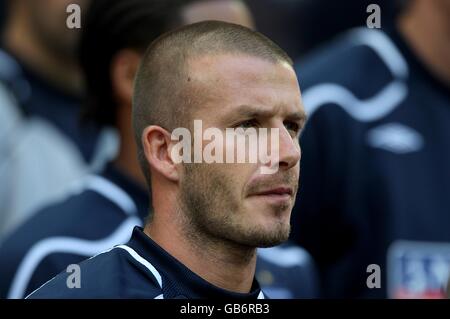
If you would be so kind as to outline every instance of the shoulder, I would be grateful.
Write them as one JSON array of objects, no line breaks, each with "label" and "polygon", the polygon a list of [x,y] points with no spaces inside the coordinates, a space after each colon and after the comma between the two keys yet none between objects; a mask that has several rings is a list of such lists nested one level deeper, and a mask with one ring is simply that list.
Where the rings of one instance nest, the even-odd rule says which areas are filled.
[{"label": "shoulder", "polygon": [[[91,239],[100,238],[110,233],[112,229],[123,221],[127,216],[117,207],[110,201],[99,194],[89,189],[71,192],[60,201],[43,208],[35,214],[15,230],[6,238],[1,247],[2,250],[9,249],[16,251],[27,249],[43,240],[47,240],[51,238],[70,237],[82,237],[86,239]],[[91,229],[95,224],[95,230]]]},{"label": "shoulder", "polygon": [[[374,84],[383,84],[382,80],[388,81],[394,78],[405,78],[408,74],[408,67],[406,61],[392,39],[386,32],[377,29],[357,28],[345,33],[338,37],[332,42],[316,50],[303,59],[297,62],[295,66],[301,83],[305,89],[322,82],[331,82],[343,84],[356,87],[364,78],[372,80],[373,76],[383,77],[379,82]],[[370,70],[371,74],[366,73]]]},{"label": "shoulder", "polygon": [[74,266],[66,272],[61,273],[32,293],[26,298],[33,299],[41,299],[104,298],[157,298],[161,293],[161,288],[155,278],[151,273],[140,267],[139,263],[132,255],[128,246],[122,245],[113,248],[103,253],[101,253]]},{"label": "shoulder", "polygon": [[309,57],[297,63],[296,68],[303,94],[303,101],[310,116],[327,104],[337,105],[343,113],[360,122],[373,121],[386,115],[406,97],[407,90],[403,82],[408,75],[408,67],[406,61],[389,35],[383,31],[374,29],[359,28],[351,31],[337,39],[331,44],[315,52]]},{"label": "shoulder", "polygon": [[0,248],[0,265],[8,274],[6,281],[0,280],[2,295],[6,294],[5,290],[9,290],[8,296],[12,298],[21,298],[29,288],[34,289],[66,267],[68,263],[78,262],[116,245],[127,242],[134,226],[142,224],[138,216],[128,215],[113,203],[99,194],[90,190],[85,190],[62,201],[43,209],[22,225],[5,240]]}]

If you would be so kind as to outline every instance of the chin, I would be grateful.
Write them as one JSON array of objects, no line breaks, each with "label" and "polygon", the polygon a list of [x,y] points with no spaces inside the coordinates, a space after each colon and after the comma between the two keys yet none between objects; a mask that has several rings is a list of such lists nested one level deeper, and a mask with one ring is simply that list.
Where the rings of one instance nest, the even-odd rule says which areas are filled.
[{"label": "chin", "polygon": [[273,236],[273,233],[271,236],[267,236],[264,240],[260,240],[256,247],[261,248],[266,248],[273,247],[279,245],[288,240],[289,233],[285,234],[278,234],[277,236]]},{"label": "chin", "polygon": [[240,242],[248,246],[265,248],[278,245],[288,240],[290,232],[290,227],[291,205],[276,206],[259,203],[252,203],[252,205],[248,205],[237,222],[240,226],[235,238],[236,239],[240,238]]},{"label": "chin", "polygon": [[275,223],[277,225],[281,225],[283,226],[278,226],[276,227],[281,227],[288,228],[290,224],[291,210],[289,206],[289,208],[283,207],[284,208],[276,207],[277,208],[271,207],[266,207],[266,209],[262,211],[261,212],[261,217],[265,219],[262,222],[263,226],[264,224],[267,229],[273,228]]},{"label": "chin", "polygon": [[288,220],[287,222],[275,221],[269,222],[271,221],[266,220],[263,224],[254,227],[253,230],[248,232],[248,241],[251,246],[263,248],[272,247],[280,244],[288,240],[290,232],[290,224]]},{"label": "chin", "polygon": [[267,220],[272,222],[275,220],[281,221],[279,222],[289,221],[292,209],[291,203],[273,203],[261,202],[252,203],[247,210],[250,214],[257,215]]}]

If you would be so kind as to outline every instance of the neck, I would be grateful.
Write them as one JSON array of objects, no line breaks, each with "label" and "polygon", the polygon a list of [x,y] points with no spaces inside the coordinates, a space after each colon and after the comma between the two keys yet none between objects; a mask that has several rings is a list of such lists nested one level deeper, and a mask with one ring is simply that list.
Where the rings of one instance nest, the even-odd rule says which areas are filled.
[{"label": "neck", "polygon": [[28,67],[51,84],[72,95],[82,95],[83,91],[83,84],[81,72],[75,58],[65,56],[61,56],[49,49],[40,41],[37,38],[32,31],[32,27],[28,19],[10,17],[6,26],[3,38],[3,42],[6,48],[14,54],[21,61]]},{"label": "neck", "polygon": [[[214,286],[230,291],[241,293],[248,293],[251,289],[255,272],[256,262],[256,249],[247,247],[217,239],[213,239],[201,233],[200,231],[196,231],[194,235],[192,229],[185,231],[186,227],[182,225],[182,218],[178,217],[179,213],[174,212],[168,213],[162,211],[155,206],[155,213],[151,222],[145,227],[145,233],[170,254],[199,276]],[[165,198],[163,202],[172,203],[176,202],[176,198]]]},{"label": "neck", "polygon": [[450,23],[446,8],[439,8],[437,1],[416,1],[411,2],[411,7],[400,17],[398,24],[399,30],[413,50],[430,70],[434,74],[442,81],[450,86],[450,65],[447,60],[450,55]]}]

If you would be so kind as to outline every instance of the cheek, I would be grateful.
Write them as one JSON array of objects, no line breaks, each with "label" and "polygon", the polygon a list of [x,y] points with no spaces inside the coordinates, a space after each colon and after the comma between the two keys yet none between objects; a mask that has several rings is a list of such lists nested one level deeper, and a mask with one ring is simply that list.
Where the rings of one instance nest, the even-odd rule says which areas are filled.
[{"label": "cheek", "polygon": [[257,169],[256,164],[214,164],[215,168],[215,172],[210,172],[210,176],[214,175],[219,185],[224,188],[223,190],[224,192],[226,188],[227,193],[232,196],[234,201],[241,201],[245,197],[245,193],[247,184],[251,177]]},{"label": "cheek", "polygon": [[247,196],[249,192],[249,185],[251,181],[255,176],[259,176],[260,174],[260,168],[261,164],[237,164],[235,170],[235,175],[236,173],[238,180],[239,178],[239,189],[241,193],[241,198],[244,200]]}]

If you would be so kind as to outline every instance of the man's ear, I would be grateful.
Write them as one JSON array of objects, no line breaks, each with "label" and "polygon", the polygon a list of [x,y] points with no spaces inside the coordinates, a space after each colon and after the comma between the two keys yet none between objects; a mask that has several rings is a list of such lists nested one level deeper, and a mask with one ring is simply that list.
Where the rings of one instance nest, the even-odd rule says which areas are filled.
[{"label": "man's ear", "polygon": [[142,55],[134,50],[129,49],[125,49],[118,52],[112,59],[110,73],[111,71],[111,78],[113,91],[117,99],[121,105],[131,105],[132,97],[133,93],[134,79],[141,60]]},{"label": "man's ear", "polygon": [[176,182],[179,180],[179,167],[173,160],[171,156],[172,143],[171,138],[171,134],[164,129],[158,126],[149,126],[144,129],[142,136],[143,151],[152,171],[160,174],[171,181]]}]

